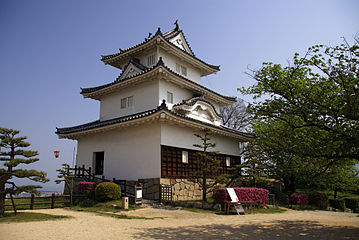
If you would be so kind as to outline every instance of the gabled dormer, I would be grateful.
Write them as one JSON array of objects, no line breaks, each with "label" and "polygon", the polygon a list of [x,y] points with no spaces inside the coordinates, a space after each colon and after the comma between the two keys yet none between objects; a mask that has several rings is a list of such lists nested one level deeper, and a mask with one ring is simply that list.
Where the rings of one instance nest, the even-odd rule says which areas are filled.
[{"label": "gabled dormer", "polygon": [[123,79],[131,77],[144,71],[148,68],[140,63],[140,60],[133,57],[131,57],[129,62],[128,63],[124,68],[122,73],[119,77],[118,80],[123,80]]},{"label": "gabled dormer", "polygon": [[176,25],[175,29],[172,30],[162,35],[167,39],[167,40],[176,46],[189,54],[193,56],[195,56],[195,55],[192,50],[179,25],[177,20],[176,19],[175,25]]},{"label": "gabled dormer", "polygon": [[[193,52],[176,20],[176,28],[163,34],[159,27],[155,35],[150,34],[143,42],[127,49],[122,49],[117,53],[109,55],[103,55],[101,61],[107,64],[123,70],[131,57],[134,57],[140,60],[141,64],[150,67],[146,62],[148,58],[154,56],[155,60],[151,62],[156,63],[161,56],[167,63],[173,62],[180,65],[172,64],[167,64],[172,70],[176,71],[177,66],[182,66],[182,69],[187,69],[189,74],[186,75],[190,80],[194,80],[195,82],[200,83],[200,77],[215,73],[219,71],[219,66],[211,65],[196,57]],[[179,70],[181,74],[185,75],[186,71]],[[195,79],[191,78],[192,75]]]},{"label": "gabled dormer", "polygon": [[212,103],[201,97],[195,97],[178,104],[174,105],[172,109],[176,112],[177,112],[187,117],[198,120],[204,122],[212,124],[216,126],[220,126],[221,118],[221,117],[216,110]]}]

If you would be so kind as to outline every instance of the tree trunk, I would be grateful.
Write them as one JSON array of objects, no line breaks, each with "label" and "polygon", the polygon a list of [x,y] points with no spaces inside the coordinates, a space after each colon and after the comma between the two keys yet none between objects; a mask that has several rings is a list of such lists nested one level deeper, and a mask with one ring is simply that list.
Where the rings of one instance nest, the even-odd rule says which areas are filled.
[{"label": "tree trunk", "polygon": [[0,215],[3,216],[5,211],[5,198],[6,196],[5,191],[5,187],[6,186],[2,185],[0,187]]},{"label": "tree trunk", "polygon": [[207,193],[206,179],[205,175],[203,178],[202,189],[202,194],[203,202],[207,202],[206,191]]},{"label": "tree trunk", "polygon": [[334,189],[334,199],[337,199],[338,188],[336,186]]}]

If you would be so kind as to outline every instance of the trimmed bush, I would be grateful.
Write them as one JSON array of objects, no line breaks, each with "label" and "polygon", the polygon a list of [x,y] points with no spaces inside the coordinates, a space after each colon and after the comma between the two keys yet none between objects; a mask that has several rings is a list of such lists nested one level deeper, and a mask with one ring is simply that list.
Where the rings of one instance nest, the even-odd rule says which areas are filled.
[{"label": "trimmed bush", "polygon": [[317,206],[318,207],[323,210],[324,210],[328,209],[329,205],[329,200],[327,195],[323,193],[315,192],[314,193],[310,193],[308,196],[308,201],[309,205]]},{"label": "trimmed bush", "polygon": [[98,184],[95,189],[95,197],[97,201],[102,202],[106,201],[117,200],[121,198],[121,190],[120,186],[112,182],[105,182]]},{"label": "trimmed bush", "polygon": [[345,211],[346,207],[345,205],[345,201],[342,199],[329,199],[329,202],[330,206],[336,209],[338,209],[342,211]]},{"label": "trimmed bush", "polygon": [[359,201],[358,199],[346,198],[344,199],[346,207],[350,208],[352,210],[356,213],[358,213],[359,211]]},{"label": "trimmed bush", "polygon": [[[265,206],[268,203],[269,199],[269,191],[265,189],[257,188],[234,188],[234,190],[240,202],[241,201],[252,201],[259,205]],[[221,188],[216,191],[215,196],[216,200],[220,201],[218,202],[231,201],[230,197],[226,189],[225,188]]]}]

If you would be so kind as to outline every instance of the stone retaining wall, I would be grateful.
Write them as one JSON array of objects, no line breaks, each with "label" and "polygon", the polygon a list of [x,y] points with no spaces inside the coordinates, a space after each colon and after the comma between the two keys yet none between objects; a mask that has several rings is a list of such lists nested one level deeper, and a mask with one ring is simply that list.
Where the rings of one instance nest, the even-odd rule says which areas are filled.
[{"label": "stone retaining wall", "polygon": [[[199,184],[192,182],[187,179],[181,179],[159,178],[153,178],[151,179],[139,179],[139,182],[143,184],[143,199],[159,200],[160,183],[162,185],[171,186],[172,190],[172,201],[191,200],[202,200],[202,190]],[[211,197],[212,195],[210,192],[206,197]],[[208,180],[208,183],[211,183],[212,180]]]}]

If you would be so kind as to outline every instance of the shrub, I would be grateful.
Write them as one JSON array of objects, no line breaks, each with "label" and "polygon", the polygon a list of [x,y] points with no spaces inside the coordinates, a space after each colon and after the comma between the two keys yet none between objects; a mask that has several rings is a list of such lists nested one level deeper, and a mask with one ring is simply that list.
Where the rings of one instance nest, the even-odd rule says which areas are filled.
[{"label": "shrub", "polygon": [[312,205],[316,206],[323,210],[326,210],[329,206],[329,200],[327,195],[323,193],[315,192],[308,194],[308,202],[311,206]]},{"label": "shrub", "polygon": [[285,206],[289,205],[289,199],[288,195],[282,192],[276,190],[274,191],[273,192],[275,196],[275,203],[278,205]]},{"label": "shrub", "polygon": [[346,207],[345,205],[345,201],[342,199],[330,199],[329,202],[330,206],[336,209],[340,209],[341,211],[345,211]]},{"label": "shrub", "polygon": [[95,205],[96,203],[94,200],[86,198],[86,199],[83,200],[78,203],[80,205],[78,206],[85,207],[91,207]]},{"label": "shrub", "polygon": [[105,182],[98,184],[95,189],[95,197],[97,201],[101,202],[105,201],[116,200],[121,198],[121,190],[120,186],[112,182]]},{"label": "shrub", "polygon": [[97,184],[98,183],[92,182],[87,182],[81,181],[80,183],[79,181],[78,188],[78,192],[81,193],[89,194],[92,190],[94,190]]},{"label": "shrub", "polygon": [[291,195],[291,203],[297,205],[308,205],[308,195],[306,194],[295,194],[295,193]]},{"label": "shrub", "polygon": [[[255,203],[263,206],[267,204],[269,200],[269,191],[265,189],[257,188],[234,188],[234,190],[240,202],[241,201],[254,201]],[[229,195],[226,189],[225,188],[221,188],[217,190],[215,194],[215,198],[220,202],[229,201],[231,200]]]},{"label": "shrub", "polygon": [[345,198],[344,200],[345,202],[345,206],[351,209],[352,210],[356,213],[358,213],[359,211],[359,200],[357,199],[349,198]]}]

